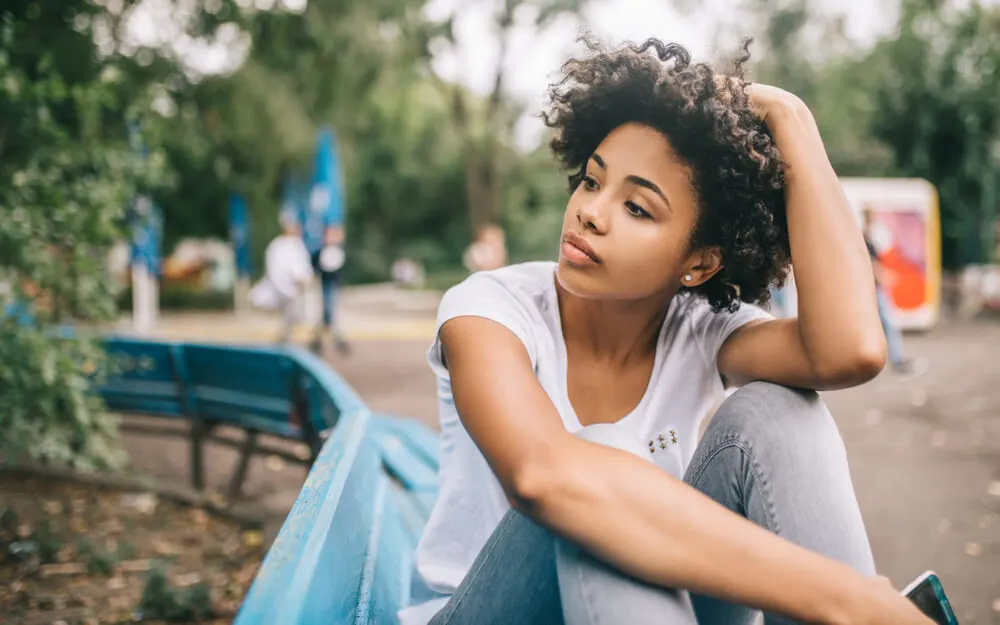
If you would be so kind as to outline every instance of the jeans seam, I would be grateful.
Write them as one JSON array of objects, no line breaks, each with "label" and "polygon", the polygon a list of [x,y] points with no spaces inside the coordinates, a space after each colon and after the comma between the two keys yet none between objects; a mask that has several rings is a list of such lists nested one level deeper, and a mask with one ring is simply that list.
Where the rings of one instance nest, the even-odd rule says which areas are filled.
[{"label": "jeans seam", "polygon": [[[755,480],[760,486],[762,502],[767,529],[773,533],[780,535],[780,528],[770,491],[770,484],[760,466],[755,455],[752,450],[750,444],[738,438],[728,438],[716,444],[711,452],[692,477],[691,485],[697,488],[696,484],[704,474],[707,468],[717,456],[731,447],[739,449],[750,461],[750,470]],[[745,493],[743,493],[745,505]]]},{"label": "jeans seam", "polygon": [[[578,547],[573,546],[577,551],[577,561],[576,565],[572,567],[578,576],[577,584],[581,591],[581,598],[590,623],[598,623],[597,613],[590,598],[590,594],[585,583],[585,578],[582,565],[580,566],[581,560],[579,559],[586,557]],[[555,557],[559,557],[557,552]],[[560,591],[560,601],[561,599],[561,589]]]},{"label": "jeans seam", "polygon": [[[476,567],[474,563],[472,568],[469,572],[469,576],[467,580],[463,580],[454,594],[443,609],[447,614],[445,618],[440,622],[447,623],[451,621],[452,617],[464,601],[477,578],[482,574],[483,567]],[[485,552],[481,554],[487,560],[503,541],[501,540],[510,530],[511,523],[502,523],[503,526],[500,531],[495,540],[489,540]]]}]

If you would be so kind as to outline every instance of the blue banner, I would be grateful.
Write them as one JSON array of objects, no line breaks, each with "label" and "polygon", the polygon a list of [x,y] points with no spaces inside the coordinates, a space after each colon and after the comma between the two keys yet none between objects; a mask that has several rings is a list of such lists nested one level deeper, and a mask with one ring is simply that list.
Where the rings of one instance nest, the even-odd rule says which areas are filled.
[{"label": "blue banner", "polygon": [[344,225],[343,179],[335,132],[329,128],[324,128],[319,131],[317,149],[314,162],[313,178],[308,200],[306,215],[303,221],[303,236],[310,251],[315,251],[322,247],[324,230],[329,226]]},{"label": "blue banner", "polygon": [[161,273],[162,217],[159,209],[147,195],[139,195],[132,201],[129,212],[129,218],[131,229],[131,262],[133,266],[137,264],[144,265],[151,275],[159,277]]},{"label": "blue banner", "polygon": [[244,197],[239,193],[233,192],[230,197],[230,235],[234,253],[235,269],[238,276],[243,277],[249,277],[252,269],[251,264],[250,231],[249,215]]},{"label": "blue banner", "polygon": [[[138,264],[145,265],[150,274],[157,277],[161,276],[162,215],[159,209],[148,195],[140,194],[132,199],[128,208],[127,215],[131,233],[131,264],[134,266]],[[129,144],[141,159],[145,160],[148,156],[148,148],[142,139],[140,125],[132,120],[127,126],[127,136]]]}]

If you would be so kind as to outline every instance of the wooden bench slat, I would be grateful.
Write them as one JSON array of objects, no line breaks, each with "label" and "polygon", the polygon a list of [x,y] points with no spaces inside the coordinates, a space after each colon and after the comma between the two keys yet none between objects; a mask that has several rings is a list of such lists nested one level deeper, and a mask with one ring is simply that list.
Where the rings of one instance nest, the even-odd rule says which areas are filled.
[{"label": "wooden bench slat", "polygon": [[415,545],[404,528],[395,498],[389,497],[386,511],[384,515],[380,539],[379,557],[376,563],[375,582],[367,625],[388,625],[397,623],[396,613],[403,607],[410,603],[410,590],[413,567],[413,553]]},{"label": "wooden bench slat", "polygon": [[416,451],[411,445],[411,441],[400,436],[396,430],[388,430],[376,427],[373,434],[382,453],[387,470],[409,489],[416,491],[437,491],[437,480],[436,467],[428,464],[425,457]]},{"label": "wooden bench slat", "polygon": [[394,432],[406,440],[409,446],[421,455],[425,461],[433,470],[437,472],[440,443],[437,434],[423,424],[411,418],[377,412],[374,416],[377,427]]},{"label": "wooden bench slat", "polygon": [[[354,614],[353,624],[358,625],[367,625],[371,622],[373,607],[373,594],[376,583],[376,574],[382,570],[378,565],[381,560],[388,559],[392,554],[382,552],[382,533],[388,505],[388,479],[383,473],[376,477],[376,485],[373,495],[371,524],[362,530],[367,532],[368,539],[363,568],[360,578],[357,603]],[[343,541],[347,537],[340,537]]]},{"label": "wooden bench slat", "polygon": [[351,623],[357,603],[361,572],[367,544],[367,531],[374,513],[372,496],[379,474],[380,458],[373,442],[364,436],[369,416],[365,410],[345,415],[324,446],[280,532],[265,559],[236,619],[236,623],[294,623],[298,624]]},{"label": "wooden bench slat", "polygon": [[416,499],[411,491],[407,490],[396,484],[393,489],[394,504],[399,513],[400,519],[407,534],[415,546],[426,524],[428,516],[423,507]]}]

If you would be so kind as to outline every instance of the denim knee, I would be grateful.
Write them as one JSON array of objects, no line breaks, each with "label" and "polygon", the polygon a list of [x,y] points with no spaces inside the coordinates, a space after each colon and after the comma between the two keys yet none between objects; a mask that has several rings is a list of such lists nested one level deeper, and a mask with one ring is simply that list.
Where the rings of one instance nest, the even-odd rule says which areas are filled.
[{"label": "denim knee", "polygon": [[796,456],[809,455],[817,450],[817,445],[827,448],[833,446],[843,451],[843,442],[832,416],[816,392],[794,389],[766,382],[752,382],[734,392],[719,408],[713,417],[705,434],[706,442],[738,441],[757,456]]}]

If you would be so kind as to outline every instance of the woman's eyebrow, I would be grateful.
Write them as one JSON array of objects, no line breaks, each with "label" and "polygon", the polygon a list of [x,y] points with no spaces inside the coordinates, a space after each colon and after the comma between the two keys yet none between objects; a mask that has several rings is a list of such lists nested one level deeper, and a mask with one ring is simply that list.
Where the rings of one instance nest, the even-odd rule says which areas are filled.
[{"label": "woman's eyebrow", "polygon": [[[626,181],[631,183],[637,186],[645,188],[655,193],[661,197],[666,204],[668,208],[672,209],[672,206],[666,194],[658,185],[647,179],[636,175],[630,175],[626,177]],[[606,171],[607,165],[601,156],[596,152],[591,155],[590,160],[594,161],[597,166]]]},{"label": "woman's eyebrow", "polygon": [[626,176],[626,180],[638,186],[651,190],[662,198],[668,207],[672,208],[669,200],[663,190],[658,185],[647,179],[634,175]]}]

